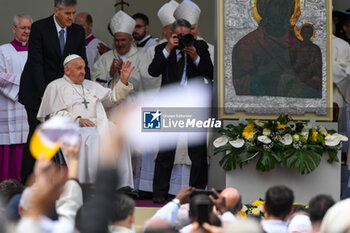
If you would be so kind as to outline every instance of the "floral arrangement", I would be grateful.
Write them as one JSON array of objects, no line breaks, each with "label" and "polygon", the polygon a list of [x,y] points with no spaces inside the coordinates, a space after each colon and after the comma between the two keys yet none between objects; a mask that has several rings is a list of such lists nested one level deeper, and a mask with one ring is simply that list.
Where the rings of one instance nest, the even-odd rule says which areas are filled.
[{"label": "floral arrangement", "polygon": [[258,120],[248,120],[237,125],[228,124],[224,129],[219,130],[219,133],[223,135],[214,141],[215,148],[214,153],[226,152],[220,163],[224,170],[229,171],[234,169],[238,166],[241,168],[257,157],[259,158],[256,165],[256,169],[260,171],[268,171],[274,168],[276,163],[283,166],[294,169],[301,174],[307,174],[315,170],[321,162],[321,157],[325,151],[328,156],[328,163],[339,162],[337,155],[337,151],[342,147],[342,141],[348,141],[347,137],[338,133],[334,130],[328,130],[322,126],[316,127],[310,122],[294,121],[288,115],[280,116],[275,120],[268,120],[264,121]]},{"label": "floral arrangement", "polygon": [[[252,215],[259,216],[262,218],[266,217],[265,216],[264,205],[264,200],[260,198],[259,199],[253,202],[248,204],[244,204],[242,209],[240,212],[241,216],[245,219],[248,215]],[[304,208],[308,208],[308,204],[293,203],[294,206],[300,206]]]}]

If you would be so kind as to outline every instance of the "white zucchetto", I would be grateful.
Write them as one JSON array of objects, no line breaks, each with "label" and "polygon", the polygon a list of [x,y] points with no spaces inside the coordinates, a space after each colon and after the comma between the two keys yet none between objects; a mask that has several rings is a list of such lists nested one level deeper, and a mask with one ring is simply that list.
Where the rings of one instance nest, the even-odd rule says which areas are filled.
[{"label": "white zucchetto", "polygon": [[80,56],[75,54],[70,54],[72,55],[68,55],[65,59],[63,63],[64,66],[71,61],[77,58],[82,58]]}]

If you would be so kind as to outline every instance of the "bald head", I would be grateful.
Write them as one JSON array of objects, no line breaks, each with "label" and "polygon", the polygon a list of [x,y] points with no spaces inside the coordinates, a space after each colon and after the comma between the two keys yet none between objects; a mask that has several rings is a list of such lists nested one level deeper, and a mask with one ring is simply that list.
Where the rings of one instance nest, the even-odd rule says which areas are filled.
[{"label": "bald head", "polygon": [[85,35],[86,37],[92,33],[92,29],[93,25],[92,17],[89,13],[85,12],[80,12],[80,13],[76,15],[74,23],[75,23],[83,27],[85,31]]},{"label": "bald head", "polygon": [[241,197],[239,192],[237,189],[230,187],[226,188],[220,193],[220,194],[225,197],[226,207],[232,211],[230,212],[235,212],[232,214],[236,214],[241,208]]}]

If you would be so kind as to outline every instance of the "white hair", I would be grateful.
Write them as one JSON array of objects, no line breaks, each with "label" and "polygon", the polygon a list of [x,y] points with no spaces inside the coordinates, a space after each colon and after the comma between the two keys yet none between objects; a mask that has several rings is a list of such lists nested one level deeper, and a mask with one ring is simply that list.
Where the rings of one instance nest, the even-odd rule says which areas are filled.
[{"label": "white hair", "polygon": [[32,20],[31,16],[23,14],[18,14],[14,16],[13,21],[13,26],[17,27],[18,23],[18,19],[21,18],[26,18],[30,20],[32,22],[33,22],[33,18]]}]

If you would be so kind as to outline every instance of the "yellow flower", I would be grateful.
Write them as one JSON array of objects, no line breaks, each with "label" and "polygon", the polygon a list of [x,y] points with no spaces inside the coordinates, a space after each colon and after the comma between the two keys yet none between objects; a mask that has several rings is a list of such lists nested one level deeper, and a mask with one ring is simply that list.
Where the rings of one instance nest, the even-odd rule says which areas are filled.
[{"label": "yellow flower", "polygon": [[257,200],[252,203],[251,204],[251,205],[256,207],[263,204],[263,201],[259,200]]},{"label": "yellow flower", "polygon": [[255,125],[251,123],[247,125],[244,129],[242,133],[242,135],[246,140],[248,137],[249,136],[254,136],[255,132],[253,130],[254,126]]},{"label": "yellow flower", "polygon": [[312,129],[312,140],[315,142],[317,142],[317,138],[318,132],[314,129]]},{"label": "yellow flower", "polygon": [[251,131],[252,132],[243,132],[242,135],[246,140],[249,136],[254,136],[255,132]]},{"label": "yellow flower", "polygon": [[248,218],[247,217],[247,215],[245,211],[241,210],[240,211],[241,217],[244,219]]},{"label": "yellow flower", "polygon": [[327,133],[326,137],[327,136],[330,136],[332,134]]},{"label": "yellow flower", "polygon": [[286,125],[284,124],[279,124],[277,127],[277,129],[284,129],[285,130],[286,129]]}]

